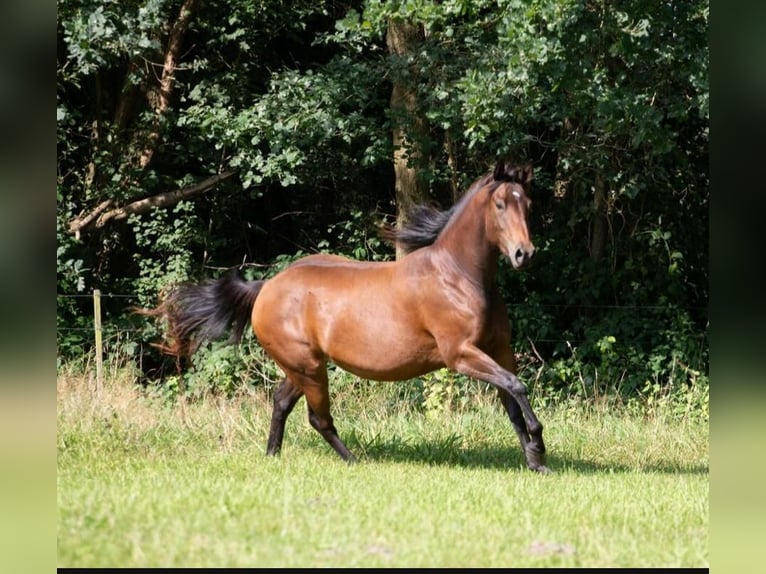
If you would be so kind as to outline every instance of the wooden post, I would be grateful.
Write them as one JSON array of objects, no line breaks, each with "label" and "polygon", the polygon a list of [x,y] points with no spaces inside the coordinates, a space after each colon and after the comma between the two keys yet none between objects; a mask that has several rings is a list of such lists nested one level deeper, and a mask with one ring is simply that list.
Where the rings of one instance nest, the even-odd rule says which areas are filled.
[{"label": "wooden post", "polygon": [[95,289],[93,293],[94,311],[95,350],[96,354],[96,379],[97,391],[100,395],[103,389],[103,355],[102,332],[101,307],[101,294],[99,289]]}]

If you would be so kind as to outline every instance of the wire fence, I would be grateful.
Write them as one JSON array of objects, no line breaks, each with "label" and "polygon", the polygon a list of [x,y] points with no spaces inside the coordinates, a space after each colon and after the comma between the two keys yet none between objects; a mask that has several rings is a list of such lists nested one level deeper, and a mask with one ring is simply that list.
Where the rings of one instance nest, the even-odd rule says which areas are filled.
[{"label": "wire fence", "polygon": [[[139,332],[148,333],[145,327],[124,325],[126,308],[115,311],[115,321],[108,318],[105,323],[102,319],[101,299],[120,299],[126,302],[139,302],[139,298],[136,294],[113,293],[102,293],[97,289],[91,293],[57,293],[57,299],[93,299],[93,319],[92,326],[57,326],[57,343],[62,345],[61,349],[74,345],[78,350],[85,341],[93,342],[93,347],[88,352],[94,354],[96,366],[96,392],[101,393],[104,388],[104,360],[106,356],[113,357],[116,350],[118,356],[127,349],[123,345],[139,345],[140,349],[133,347],[131,354],[138,349],[142,363],[144,355],[144,345],[152,343],[134,335]],[[545,362],[536,346],[540,344],[566,345],[570,350],[588,341],[573,337],[533,337],[527,336],[520,340],[517,338],[516,350],[533,362],[544,366]],[[634,313],[645,313],[650,310],[665,310],[671,306],[651,305],[568,305],[556,303],[544,303],[534,302],[535,308],[550,309],[582,309],[611,311],[624,310]],[[526,307],[530,304],[525,303],[509,303],[508,308]],[[700,344],[705,346],[706,334],[702,331]],[[66,333],[78,333],[77,337],[71,338],[67,341]],[[687,307],[684,309],[706,310],[706,307]],[[261,373],[263,380],[270,379],[266,373]]]},{"label": "wire fence", "polygon": [[[579,304],[545,303],[534,302],[534,307],[549,310],[586,310],[590,311],[607,310],[625,310],[635,312],[669,310],[669,305],[604,304]],[[112,321],[102,325],[101,329],[104,336],[112,336],[124,333],[135,333],[144,331],[139,327],[131,327],[123,325],[115,325]],[[531,343],[549,343],[578,344],[586,342],[582,339],[568,338],[557,338],[543,337],[530,340]],[[114,293],[104,293],[99,291],[100,299],[119,299],[138,302],[140,297],[136,294]],[[74,332],[85,333],[95,331],[92,326],[57,327],[57,338],[60,333]],[[94,299],[94,292],[89,293],[57,293],[57,298],[70,299]],[[673,308],[694,311],[706,311],[708,307],[696,306],[673,306]],[[522,302],[506,304],[508,308],[527,308],[531,304]]]},{"label": "wire fence", "polygon": [[[57,293],[57,298],[68,299],[89,299],[93,300],[96,292],[98,292],[100,299],[122,299],[126,300],[139,301],[139,296],[132,294],[108,293],[100,292],[100,290],[94,290],[94,292],[86,293]],[[143,330],[137,327],[131,327],[110,325],[108,329],[102,327],[104,332],[122,333],[123,332],[139,332]],[[85,327],[72,326],[62,327],[57,326],[57,333],[70,332],[93,332],[93,326]]]}]

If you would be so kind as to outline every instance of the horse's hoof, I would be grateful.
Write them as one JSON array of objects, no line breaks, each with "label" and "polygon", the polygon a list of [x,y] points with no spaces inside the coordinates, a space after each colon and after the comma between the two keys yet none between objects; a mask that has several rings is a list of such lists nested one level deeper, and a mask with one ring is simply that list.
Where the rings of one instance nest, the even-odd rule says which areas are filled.
[{"label": "horse's hoof", "polygon": [[545,453],[536,452],[529,449],[526,453],[527,465],[531,470],[544,474],[548,474],[553,472],[545,465]]}]

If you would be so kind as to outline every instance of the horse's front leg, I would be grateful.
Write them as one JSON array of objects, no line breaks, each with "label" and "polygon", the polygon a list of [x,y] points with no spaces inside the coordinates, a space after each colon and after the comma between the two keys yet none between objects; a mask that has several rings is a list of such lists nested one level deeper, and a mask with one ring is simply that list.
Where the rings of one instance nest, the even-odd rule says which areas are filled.
[{"label": "horse's front leg", "polygon": [[498,395],[509,417],[519,439],[523,450],[528,467],[533,470],[541,472],[550,472],[550,470],[546,465],[545,446],[542,437],[542,424],[540,427],[540,433],[536,440],[533,440],[529,432],[522,412],[519,403],[515,400],[511,394],[503,389],[498,388]]},{"label": "horse's front leg", "polygon": [[545,455],[546,451],[542,435],[543,426],[537,418],[529,402],[526,388],[506,365],[515,370],[515,359],[510,348],[497,355],[504,366],[474,345],[465,342],[454,354],[448,366],[460,373],[490,383],[498,389],[499,395],[523,448],[528,467],[533,470],[544,473],[551,472],[546,465]]},{"label": "horse's front leg", "polygon": [[[497,388],[499,398],[508,415],[512,425],[519,439],[529,468],[534,470],[547,471],[545,456],[545,447],[541,433],[538,442],[532,441],[523,413],[518,403],[509,392],[501,388]],[[492,355],[500,366],[515,375],[517,371],[517,364],[513,350],[507,341],[503,341],[497,344],[498,349]]]}]

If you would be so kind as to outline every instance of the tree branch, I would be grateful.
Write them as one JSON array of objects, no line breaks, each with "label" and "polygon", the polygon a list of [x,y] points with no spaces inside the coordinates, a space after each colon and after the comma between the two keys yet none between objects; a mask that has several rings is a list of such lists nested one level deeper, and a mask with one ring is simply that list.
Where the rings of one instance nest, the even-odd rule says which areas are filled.
[{"label": "tree branch", "polygon": [[105,211],[113,205],[113,200],[107,200],[103,202],[87,214],[76,218],[69,223],[69,231],[79,237],[80,232],[90,227],[101,228],[111,221],[125,220],[130,214],[140,214],[148,212],[154,208],[165,208],[170,207],[182,201],[204,193],[219,183],[235,174],[237,170],[230,170],[218,174],[192,186],[162,193],[135,201],[123,206],[115,207]]},{"label": "tree branch", "polygon": [[79,238],[80,230],[92,224],[97,217],[114,204],[113,199],[108,199],[98,204],[97,206],[88,213],[78,217],[71,221],[69,227],[69,231],[75,234],[78,240]]}]

